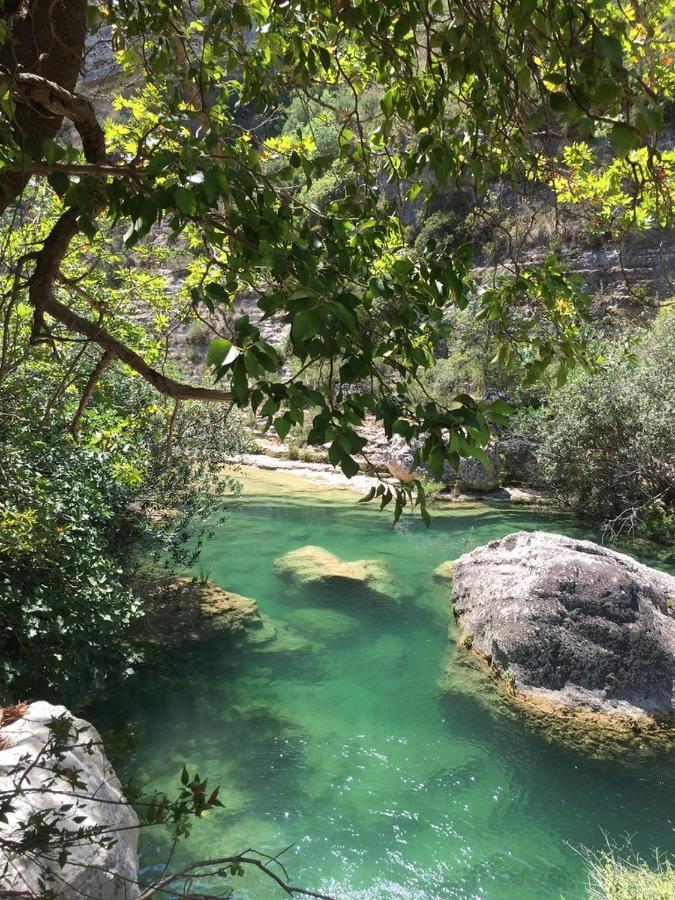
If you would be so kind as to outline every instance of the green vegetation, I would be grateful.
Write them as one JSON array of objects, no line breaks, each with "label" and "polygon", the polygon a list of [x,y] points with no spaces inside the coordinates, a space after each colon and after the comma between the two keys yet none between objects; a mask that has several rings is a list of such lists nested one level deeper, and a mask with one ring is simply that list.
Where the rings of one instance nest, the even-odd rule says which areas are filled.
[{"label": "green vegetation", "polygon": [[[566,246],[612,247],[620,254],[634,235],[651,236],[672,226],[675,155],[668,130],[675,90],[672,7],[661,0],[624,5],[611,0],[496,0],[492,3],[403,0],[270,3],[266,0],[112,0],[108,4],[55,0],[0,0],[0,702],[39,692],[77,705],[139,662],[129,638],[148,586],[161,574],[193,565],[230,481],[220,473],[225,455],[255,446],[242,422],[273,430],[299,459],[322,452],[349,477],[373,469],[381,481],[367,496],[400,517],[406,505],[418,506],[428,525],[425,487],[469,456],[486,464],[489,441],[504,435],[517,406],[519,434],[538,445],[541,483],[576,512],[602,522],[613,535],[633,531],[669,540],[675,535],[674,319],[638,284],[630,298],[651,311],[629,335],[619,314],[598,312]],[[87,48],[108,41],[114,49],[120,84],[106,113],[82,94]],[[370,463],[364,425],[413,445],[424,479]]]},{"label": "green vegetation", "polygon": [[[35,313],[34,339],[51,328],[89,340],[172,398],[200,398],[253,408],[282,437],[311,414],[308,444],[328,444],[331,462],[353,476],[365,443],[356,428],[372,416],[390,437],[422,438],[419,456],[436,474],[468,453],[481,459],[489,437],[488,420],[500,422],[504,410],[460,392],[442,403],[419,401],[418,382],[433,364],[447,307],[465,309],[473,297],[478,316],[489,323],[501,365],[521,365],[530,382],[552,371],[561,382],[585,353],[583,321],[587,304],[579,283],[557,259],[505,268],[481,291],[470,273],[472,246],[462,240],[466,224],[450,222],[438,202],[452,185],[466,198],[454,210],[468,209],[479,220],[497,180],[553,193],[561,207],[572,207],[611,234],[670,223],[670,183],[674,153],[659,146],[674,80],[664,49],[671,32],[660,3],[646,3],[638,19],[613,2],[499,3],[488,14],[473,4],[368,3],[331,9],[312,1],[280,7],[261,2],[202,2],[199,13],[176,0],[148,4],[119,0],[88,12],[91,28],[112,27],[120,65],[145,77],[114,99],[115,120],[104,124],[70,93],[78,67],[53,53],[51,79],[63,85],[49,125],[28,115],[41,84],[25,74],[35,68],[34,47],[61,41],[78,61],[85,34],[42,34],[20,51],[3,76],[3,205],[21,218],[20,191],[46,191],[54,207],[31,254],[13,251],[8,272],[26,269],[11,303],[28,303]],[[187,272],[176,297],[187,316],[221,317],[206,357],[219,388],[168,383],[144,353],[133,355],[108,306],[96,324],[88,307],[59,277],[74,247],[98,242],[113,223],[112,243],[123,241],[135,258],[170,235]],[[330,368],[327,391],[315,391],[301,377],[279,378],[279,352],[247,315],[233,314],[233,299],[254,289],[259,310],[289,324],[292,354],[304,365],[323,360]],[[413,204],[432,213],[411,245],[405,224]],[[415,491],[396,483],[383,486],[382,498],[394,498],[397,516]],[[563,132],[568,137],[559,151],[545,151],[542,136]],[[70,0],[72,23],[85,15],[84,0]],[[57,133],[58,119],[65,116],[80,135]]]},{"label": "green vegetation", "polygon": [[578,513],[601,522],[611,534],[639,533],[671,543],[675,540],[675,318],[672,309],[665,309],[656,320],[653,329],[636,334],[628,346],[623,342],[607,342],[608,357],[590,372],[582,372],[567,385],[553,392],[544,404],[521,420],[520,429],[538,440],[542,483]]},{"label": "green vegetation", "polygon": [[[197,410],[182,410],[174,422],[170,448],[167,444],[166,412],[157,406],[146,383],[114,376],[91,402],[86,425],[75,442],[66,425],[80,397],[75,387],[57,396],[62,367],[44,358],[8,378],[0,390],[0,475],[0,655],[2,659],[0,703],[35,693],[79,706],[99,689],[107,678],[121,676],[140,660],[127,639],[131,625],[142,613],[143,583],[195,563],[204,534],[221,518],[222,493],[235,487],[211,465],[211,457],[242,447],[243,432],[232,425],[225,438],[217,440]],[[76,384],[83,373],[70,372]]]},{"label": "green vegetation", "polygon": [[623,856],[614,850],[610,849],[603,852],[589,855],[588,860],[590,885],[588,895],[589,900],[671,900],[675,895],[675,868],[670,860],[657,858],[654,866],[635,856]]}]

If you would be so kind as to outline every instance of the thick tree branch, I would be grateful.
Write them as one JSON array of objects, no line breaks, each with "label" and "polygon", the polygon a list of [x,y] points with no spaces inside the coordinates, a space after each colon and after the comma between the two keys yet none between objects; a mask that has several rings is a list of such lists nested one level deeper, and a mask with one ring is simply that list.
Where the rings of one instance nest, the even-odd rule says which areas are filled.
[{"label": "thick tree branch", "polygon": [[42,310],[70,329],[85,336],[138,373],[159,392],[176,400],[186,400],[190,399],[214,402],[230,402],[232,398],[231,392],[206,388],[183,383],[164,375],[147,364],[141,356],[108,333],[102,326],[82,317],[57,300],[53,295],[43,299]]},{"label": "thick tree branch", "polygon": [[[119,359],[139,374],[161,393],[177,400],[188,399],[216,402],[229,402],[233,399],[229,392],[184,384],[166,376],[149,366],[141,356],[108,333],[102,326],[79,315],[58,300],[54,291],[54,283],[60,279],[60,267],[73,239],[79,232],[79,210],[71,208],[62,214],[45,241],[37,256],[35,270],[30,280],[29,295],[34,312],[31,340],[36,341],[45,328],[44,315],[48,314],[62,324],[99,345],[104,351],[106,365],[114,358]],[[68,91],[54,83],[28,73],[13,74],[0,70],[0,84],[4,83],[25,102],[30,102],[52,113],[69,118],[79,132],[87,161],[95,165],[104,165],[107,159],[104,133],[97,120],[94,108],[86,98]],[[92,206],[98,211],[103,201],[94,197]]]},{"label": "thick tree branch", "polygon": [[18,101],[35,108],[40,112],[70,119],[80,136],[85,157],[91,163],[102,165],[106,163],[106,149],[104,132],[97,119],[93,105],[86,97],[63,88],[55,82],[29,72],[11,72],[6,69],[0,69],[0,84],[7,86],[14,98]]},{"label": "thick tree branch", "polygon": [[[7,29],[7,34],[0,47],[0,66],[4,72],[14,73],[27,72],[56,83],[68,91],[73,91],[77,83],[84,54],[87,0],[10,0],[5,0],[4,7],[0,2],[0,14]],[[41,156],[43,142],[56,136],[61,125],[63,116],[17,99],[15,114],[11,122],[14,137],[27,158]],[[22,193],[30,178],[30,171],[3,171],[0,175],[0,212],[4,211]]]}]

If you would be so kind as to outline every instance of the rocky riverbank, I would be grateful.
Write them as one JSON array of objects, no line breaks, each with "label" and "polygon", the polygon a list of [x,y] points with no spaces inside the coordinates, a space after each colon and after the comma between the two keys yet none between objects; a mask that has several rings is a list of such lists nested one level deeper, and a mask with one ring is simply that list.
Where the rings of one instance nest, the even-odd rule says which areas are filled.
[{"label": "rocky riverbank", "polygon": [[77,900],[86,897],[101,900],[132,900],[139,895],[137,845],[139,820],[124,796],[121,784],[106,756],[100,736],[92,724],[71,715],[65,707],[41,701],[0,710],[0,803],[4,812],[0,820],[0,865],[2,893],[14,897],[55,897]]},{"label": "rocky riverbank", "polygon": [[[379,483],[376,477],[361,473],[349,479],[340,471],[327,462],[295,460],[266,453],[242,454],[226,460],[233,474],[243,476],[256,492],[262,484],[276,485],[281,489],[301,494],[331,491],[349,492],[362,496]],[[433,501],[444,506],[460,503],[477,503],[482,502],[491,504],[542,505],[550,504],[550,500],[538,492],[524,487],[511,486],[507,488],[496,488],[488,491],[452,490],[440,491],[432,496]]]}]

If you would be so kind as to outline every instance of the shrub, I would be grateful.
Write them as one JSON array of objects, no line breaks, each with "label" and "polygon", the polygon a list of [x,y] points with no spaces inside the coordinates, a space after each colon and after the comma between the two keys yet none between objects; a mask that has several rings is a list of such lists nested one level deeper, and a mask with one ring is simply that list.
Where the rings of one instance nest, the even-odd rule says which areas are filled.
[{"label": "shrub", "polygon": [[70,701],[98,685],[110,670],[121,670],[131,660],[119,642],[130,622],[141,613],[140,602],[122,578],[123,547],[117,536],[130,534],[128,505],[136,493],[133,458],[125,446],[117,444],[105,449],[86,449],[75,446],[65,433],[50,427],[35,435],[32,422],[16,423],[0,432],[0,481],[3,485],[0,506],[0,701],[39,692]]},{"label": "shrub", "polygon": [[675,896],[675,868],[669,860],[661,861],[657,856],[654,869],[637,856],[623,858],[615,851],[611,849],[595,854],[588,855],[589,883],[588,900],[672,900]]},{"label": "shrub", "polygon": [[544,484],[577,513],[599,521],[612,533],[641,533],[667,541],[675,537],[675,348],[675,314],[665,311],[658,318],[652,331],[643,335],[630,355],[622,347],[614,347],[598,371],[582,372],[570,383],[552,394],[546,406],[525,418],[520,427],[540,442],[540,464]]},{"label": "shrub", "polygon": [[469,239],[470,233],[465,217],[460,213],[453,210],[438,210],[425,218],[415,239],[415,249],[418,253],[423,254],[431,242],[437,251],[448,251]]},{"label": "shrub", "polygon": [[51,367],[42,361],[27,366],[4,383],[0,392],[0,705],[29,695],[50,698],[76,706],[86,701],[108,677],[121,675],[139,659],[126,640],[130,626],[142,613],[143,580],[195,563],[204,533],[213,527],[224,489],[231,490],[232,482],[218,473],[224,448],[245,444],[243,429],[222,421],[223,411],[207,413],[184,404],[166,438],[170,408],[158,406],[149,386],[115,374],[99,385],[76,442],[67,427],[80,392],[76,390],[44,412],[53,387]]}]

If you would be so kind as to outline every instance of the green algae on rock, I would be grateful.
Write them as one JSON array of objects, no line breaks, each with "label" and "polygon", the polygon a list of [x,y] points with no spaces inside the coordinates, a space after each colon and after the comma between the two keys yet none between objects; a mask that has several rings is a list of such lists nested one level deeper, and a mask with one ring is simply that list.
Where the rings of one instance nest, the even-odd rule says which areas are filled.
[{"label": "green algae on rock", "polygon": [[396,598],[397,592],[387,569],[383,563],[377,560],[359,560],[347,562],[319,546],[307,545],[290,552],[275,560],[274,569],[279,576],[289,580],[302,587],[340,587],[365,589],[369,592],[390,598]]},{"label": "green algae on rock", "polygon": [[140,642],[159,647],[173,646],[186,642],[193,642],[215,636],[221,636],[231,641],[267,651],[286,652],[309,649],[310,644],[285,623],[261,616],[256,600],[226,590],[211,582],[203,583],[183,576],[164,581],[150,596],[144,617],[139,626],[138,638]]},{"label": "green algae on rock", "polygon": [[148,599],[145,615],[139,624],[140,639],[150,643],[175,644],[202,638],[208,634],[223,634],[234,637],[240,637],[250,630],[263,628],[263,620],[255,600],[223,589],[211,582],[204,583],[185,577],[176,577],[164,581],[154,590]]},{"label": "green algae on rock", "polygon": [[338,641],[359,630],[360,622],[357,618],[343,611],[321,607],[313,607],[308,609],[298,608],[293,611],[291,620],[293,627],[298,629],[303,636],[307,636],[311,641],[328,642]]},{"label": "green algae on rock", "polygon": [[675,736],[675,618],[665,599],[675,588],[675,578],[594,543],[542,532],[517,532],[459,557],[454,567],[453,612],[464,634],[463,647],[483,662],[493,684],[510,703],[544,725],[549,736],[588,745],[588,731],[596,731],[593,741],[643,748],[649,743],[670,747]]},{"label": "green algae on rock", "polygon": [[458,694],[476,699],[482,708],[493,717],[512,720],[550,743],[567,747],[594,759],[613,759],[628,762],[638,756],[648,758],[665,754],[675,749],[675,723],[655,717],[622,716],[559,705],[517,688],[511,679],[496,670],[482,654],[469,647],[460,639],[452,658],[438,684],[446,697]]}]

